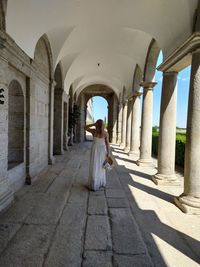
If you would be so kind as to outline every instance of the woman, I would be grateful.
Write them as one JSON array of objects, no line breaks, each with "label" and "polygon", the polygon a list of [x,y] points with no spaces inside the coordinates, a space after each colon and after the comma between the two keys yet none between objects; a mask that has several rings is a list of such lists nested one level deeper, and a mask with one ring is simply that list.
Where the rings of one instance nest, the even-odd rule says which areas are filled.
[{"label": "woman", "polygon": [[[109,149],[108,133],[104,130],[104,124],[103,120],[99,119],[96,123],[85,126],[85,130],[93,134],[93,142],[91,150],[90,158],[89,177],[89,185],[91,189],[95,191],[100,189],[101,187],[105,187],[106,185],[106,173],[104,167],[103,169],[103,164],[105,160],[109,155],[110,154]],[[96,129],[92,128],[94,125]]]}]

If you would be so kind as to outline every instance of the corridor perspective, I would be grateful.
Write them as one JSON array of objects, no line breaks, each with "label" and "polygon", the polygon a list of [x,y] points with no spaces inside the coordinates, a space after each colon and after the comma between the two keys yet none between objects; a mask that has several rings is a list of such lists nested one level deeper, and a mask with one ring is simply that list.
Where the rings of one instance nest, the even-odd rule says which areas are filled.
[{"label": "corridor perspective", "polygon": [[[18,192],[16,200],[12,207],[5,212],[1,219],[0,228],[1,232],[0,245],[0,266],[16,267],[29,266],[42,266],[53,267],[57,266],[78,267],[123,267],[142,266],[146,267],[155,266],[159,267],[172,266],[197,267],[200,263],[200,248],[199,244],[200,232],[200,217],[195,215],[187,217],[173,204],[173,195],[181,193],[181,188],[171,186],[167,188],[160,186],[158,191],[150,176],[156,171],[137,166],[134,161],[129,159],[118,145],[113,145],[113,153],[116,159],[115,167],[107,175],[107,189],[94,192],[87,189],[88,167],[90,142],[86,142],[80,145],[76,144],[70,152],[56,158],[56,164],[44,172],[31,187],[27,186]],[[181,183],[183,178],[179,176]]]},{"label": "corridor perspective", "polygon": [[[200,69],[200,0],[0,0],[0,267],[99,267],[141,267],[145,266],[168,267],[195,267],[200,265]],[[96,193],[88,189],[88,171],[92,136],[87,135],[86,131],[97,119],[101,119],[101,134],[96,136],[101,148],[100,172],[105,185],[104,154],[105,142],[108,156],[110,143],[114,159],[114,167],[107,175],[107,186]],[[99,113],[94,116],[94,109]],[[178,124],[181,117],[182,125]]]}]

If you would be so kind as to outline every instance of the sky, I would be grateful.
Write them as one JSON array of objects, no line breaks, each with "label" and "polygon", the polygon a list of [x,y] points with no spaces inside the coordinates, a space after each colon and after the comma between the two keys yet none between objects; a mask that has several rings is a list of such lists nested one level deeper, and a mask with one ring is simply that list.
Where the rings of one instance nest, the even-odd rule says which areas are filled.
[{"label": "sky", "polygon": [[[190,70],[190,66],[183,70],[178,74],[177,89],[177,126],[181,128],[186,128],[187,116],[188,98],[189,90]],[[156,71],[155,76],[155,80],[157,84],[154,88],[153,95],[154,93],[153,100],[153,125],[159,125],[160,109],[161,90],[162,88],[162,72]],[[107,102],[104,98],[100,97],[93,97],[93,102],[94,120],[101,119],[105,120],[103,119],[108,116],[107,115],[108,110],[107,107],[108,106]],[[157,66],[162,62],[162,52],[159,56]]]}]

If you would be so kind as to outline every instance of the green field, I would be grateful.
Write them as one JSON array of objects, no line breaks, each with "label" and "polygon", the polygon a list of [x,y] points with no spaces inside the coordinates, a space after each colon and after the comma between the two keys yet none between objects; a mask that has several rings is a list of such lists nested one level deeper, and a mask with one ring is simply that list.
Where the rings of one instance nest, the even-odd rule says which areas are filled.
[{"label": "green field", "polygon": [[[176,136],[176,148],[175,163],[178,165],[183,167],[184,165],[185,146],[186,140],[186,133],[177,133]],[[159,132],[157,132],[153,131],[152,136],[152,154],[155,156],[159,155],[158,154],[158,146]]]}]

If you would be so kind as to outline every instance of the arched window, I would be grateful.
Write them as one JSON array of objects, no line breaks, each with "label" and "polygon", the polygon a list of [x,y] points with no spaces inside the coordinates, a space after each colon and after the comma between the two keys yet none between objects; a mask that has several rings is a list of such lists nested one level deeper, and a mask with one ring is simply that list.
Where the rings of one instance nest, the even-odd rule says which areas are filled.
[{"label": "arched window", "polygon": [[15,80],[14,80],[10,83],[9,87],[8,100],[8,169],[10,169],[18,165],[24,161],[24,97],[22,89],[20,84]]}]

